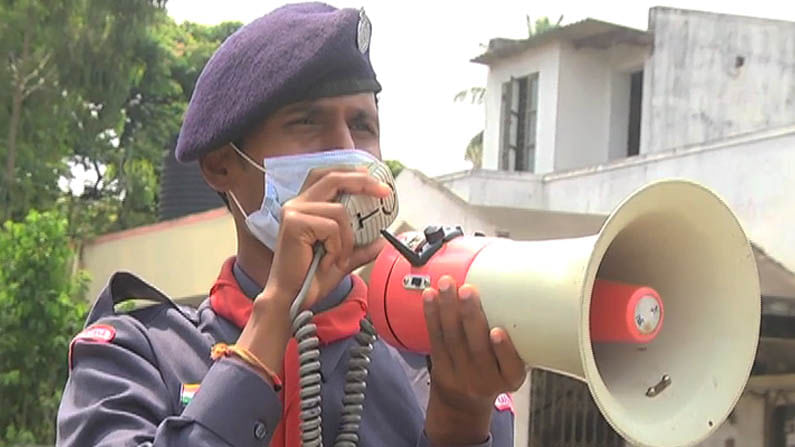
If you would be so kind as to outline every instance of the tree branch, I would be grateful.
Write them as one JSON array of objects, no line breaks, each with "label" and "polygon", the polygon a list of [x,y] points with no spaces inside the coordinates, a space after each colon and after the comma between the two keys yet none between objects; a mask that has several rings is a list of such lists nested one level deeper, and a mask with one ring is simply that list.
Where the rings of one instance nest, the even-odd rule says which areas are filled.
[{"label": "tree branch", "polygon": [[103,175],[101,174],[99,166],[96,160],[92,160],[91,162],[92,162],[94,168],[97,175],[97,179],[93,187],[94,191],[98,194],[99,194],[99,186],[101,182],[103,179]]},{"label": "tree branch", "polygon": [[32,80],[38,76],[39,72],[43,70],[45,66],[48,62],[52,54],[48,52],[42,58],[39,62],[36,68],[33,69],[33,71],[23,78],[23,85],[25,85]]}]

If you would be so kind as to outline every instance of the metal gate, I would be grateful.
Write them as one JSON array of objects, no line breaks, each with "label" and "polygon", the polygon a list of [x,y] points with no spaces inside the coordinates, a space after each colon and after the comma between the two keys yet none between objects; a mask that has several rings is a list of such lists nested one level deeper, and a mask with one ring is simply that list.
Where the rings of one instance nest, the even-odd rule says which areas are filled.
[{"label": "metal gate", "polygon": [[547,371],[533,370],[531,374],[529,437],[528,447],[625,447],[624,441],[608,424],[597,408],[588,390],[587,385],[580,381]]}]

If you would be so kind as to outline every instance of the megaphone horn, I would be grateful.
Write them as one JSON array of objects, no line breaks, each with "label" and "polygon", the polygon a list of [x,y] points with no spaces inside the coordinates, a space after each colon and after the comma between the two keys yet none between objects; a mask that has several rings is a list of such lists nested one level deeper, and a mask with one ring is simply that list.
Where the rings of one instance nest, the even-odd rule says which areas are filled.
[{"label": "megaphone horn", "polygon": [[442,275],[452,275],[458,283],[476,286],[490,327],[504,327],[521,357],[529,365],[585,380],[597,406],[614,429],[633,446],[674,447],[696,444],[706,438],[725,420],[739,398],[750,373],[756,351],[761,314],[761,297],[755,261],[749,242],[735,216],[716,195],[697,183],[676,180],[652,183],[626,198],[607,219],[598,234],[579,238],[525,241],[463,235],[461,228],[428,227],[424,233],[403,235],[400,239],[386,234],[391,244],[378,256],[370,277],[369,302],[371,317],[382,338],[398,348],[428,353],[429,343],[422,310],[421,290],[436,285]]}]

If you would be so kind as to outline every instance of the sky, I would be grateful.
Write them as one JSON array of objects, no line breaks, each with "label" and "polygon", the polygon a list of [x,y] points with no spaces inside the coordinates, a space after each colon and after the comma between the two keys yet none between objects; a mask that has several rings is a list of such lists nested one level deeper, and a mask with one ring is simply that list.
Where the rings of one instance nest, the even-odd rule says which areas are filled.
[{"label": "sky", "polygon": [[[609,1],[560,0],[544,2],[504,0],[475,1],[411,0],[342,0],[329,2],[338,7],[363,7],[372,23],[371,60],[383,90],[379,97],[382,154],[384,159],[394,159],[432,176],[469,169],[471,165],[462,158],[469,139],[484,128],[485,114],[484,106],[452,101],[457,92],[475,86],[485,86],[488,68],[469,61],[483,52],[483,46],[494,37],[526,38],[526,14],[533,19],[547,15],[553,23],[563,14],[563,25],[590,17],[646,31],[650,7],[662,6],[795,21],[795,2],[788,0],[702,0],[651,2],[645,0]],[[286,3],[282,1],[224,0],[168,0],[168,13],[178,22],[188,21],[210,25],[231,19],[246,23]]]}]

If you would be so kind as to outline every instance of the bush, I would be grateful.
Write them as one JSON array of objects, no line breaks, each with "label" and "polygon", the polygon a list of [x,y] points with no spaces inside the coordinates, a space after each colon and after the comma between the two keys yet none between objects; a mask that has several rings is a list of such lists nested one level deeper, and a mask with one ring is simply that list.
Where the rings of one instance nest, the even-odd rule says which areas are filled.
[{"label": "bush", "polygon": [[18,444],[53,444],[56,414],[63,387],[68,374],[67,356],[70,339],[81,327],[88,304],[83,299],[88,278],[82,273],[73,273],[72,264],[74,257],[67,234],[67,220],[55,213],[38,213],[32,210],[22,222],[6,222],[0,233],[0,446]]}]

